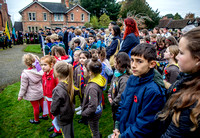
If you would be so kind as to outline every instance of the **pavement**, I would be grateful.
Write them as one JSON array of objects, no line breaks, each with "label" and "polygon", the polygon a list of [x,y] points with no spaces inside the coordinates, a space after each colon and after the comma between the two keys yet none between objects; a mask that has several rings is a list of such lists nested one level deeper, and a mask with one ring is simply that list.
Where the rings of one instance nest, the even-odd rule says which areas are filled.
[{"label": "pavement", "polygon": [[[5,50],[0,49],[0,91],[2,91],[5,87],[9,85],[17,82],[20,81],[20,76],[22,72],[22,70],[26,68],[26,67],[22,62],[22,57],[26,52],[23,51],[26,46],[27,45],[16,45],[11,48],[9,48]],[[41,54],[36,54],[40,57],[43,55]]]}]

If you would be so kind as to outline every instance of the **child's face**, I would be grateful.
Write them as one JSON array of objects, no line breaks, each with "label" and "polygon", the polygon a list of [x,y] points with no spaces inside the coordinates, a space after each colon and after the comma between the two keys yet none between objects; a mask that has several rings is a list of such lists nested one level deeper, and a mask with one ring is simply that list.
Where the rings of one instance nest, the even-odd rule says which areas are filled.
[{"label": "child's face", "polygon": [[156,40],[156,38],[150,37],[150,41],[153,42],[157,41]]},{"label": "child's face", "polygon": [[199,60],[198,58],[194,58],[192,57],[192,53],[188,50],[188,46],[187,46],[189,42],[188,41],[187,39],[183,37],[183,39],[182,37],[179,43],[179,53],[176,57],[177,61],[178,59],[178,64],[181,72],[188,73],[193,73],[197,71],[198,69],[196,68],[200,67],[196,65],[199,64]]},{"label": "child's face", "polygon": [[95,41],[93,37],[89,37],[89,40],[90,44],[94,42]]},{"label": "child's face", "polygon": [[76,47],[79,46],[78,43],[74,43],[75,48]]},{"label": "child's face", "polygon": [[153,63],[156,61],[147,62],[149,61],[143,58],[145,57],[136,56],[132,55],[131,58],[131,68],[134,76],[141,77],[148,73],[150,69],[154,67],[156,64],[157,63]]},{"label": "child's face", "polygon": [[98,52],[96,51],[92,54],[92,58],[94,56],[98,56]]},{"label": "child's face", "polygon": [[84,63],[87,59],[87,57],[82,53],[81,55],[80,53],[79,60],[80,64],[84,65]]},{"label": "child's face", "polygon": [[41,60],[41,67],[43,71],[44,72],[48,72],[46,73],[50,72],[51,68],[51,66],[43,60]]},{"label": "child's face", "polygon": [[79,55],[76,51],[74,54],[74,61],[79,61]]},{"label": "child's face", "polygon": [[164,46],[165,46],[163,42],[162,42],[158,44],[159,48],[164,48]]},{"label": "child's face", "polygon": [[171,55],[168,47],[164,53],[164,59],[165,59],[169,60],[171,57]]},{"label": "child's face", "polygon": [[116,68],[119,72],[119,67],[118,69],[116,58],[114,60],[114,64],[115,70]]}]

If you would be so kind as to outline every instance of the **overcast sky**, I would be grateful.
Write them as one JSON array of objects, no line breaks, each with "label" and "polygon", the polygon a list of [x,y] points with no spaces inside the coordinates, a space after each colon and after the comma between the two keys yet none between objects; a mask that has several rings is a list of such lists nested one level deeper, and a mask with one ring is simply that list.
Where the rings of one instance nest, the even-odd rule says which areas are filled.
[{"label": "overcast sky", "polygon": [[[146,0],[152,8],[154,10],[158,9],[159,12],[160,10],[160,16],[162,16],[168,14],[168,13],[172,13],[173,15],[178,12],[183,18],[185,17],[186,13],[192,12],[190,13],[195,13],[195,18],[196,16],[200,17],[200,0]],[[11,18],[12,22],[16,21],[20,21],[21,14],[20,16],[19,11],[20,10],[22,9],[34,0],[7,0],[8,10],[8,11],[11,16]],[[53,2],[59,2],[62,0],[40,0],[38,1]],[[122,0],[118,0],[116,1],[120,1]]]}]

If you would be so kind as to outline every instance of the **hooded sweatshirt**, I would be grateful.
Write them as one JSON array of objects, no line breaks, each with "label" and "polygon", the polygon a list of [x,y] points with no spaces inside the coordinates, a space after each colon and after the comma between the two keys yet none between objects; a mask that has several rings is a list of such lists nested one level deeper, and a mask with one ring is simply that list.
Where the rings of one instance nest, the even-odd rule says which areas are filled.
[{"label": "hooded sweatshirt", "polygon": [[[102,76],[99,73],[98,75],[94,77],[95,78],[89,80],[85,90],[83,103],[82,106],[82,116],[85,117],[91,118],[95,116],[95,114],[100,114],[102,111],[101,100],[102,102],[102,95],[103,89],[106,83],[106,79]],[[97,113],[97,108],[100,104],[101,108],[101,112]]]},{"label": "hooded sweatshirt", "polygon": [[23,71],[21,77],[21,84],[19,93],[18,97],[23,97],[23,99],[30,101],[35,101],[41,99],[43,97],[42,80],[43,71],[37,72],[37,70],[35,69],[28,70],[26,69],[24,70]]}]

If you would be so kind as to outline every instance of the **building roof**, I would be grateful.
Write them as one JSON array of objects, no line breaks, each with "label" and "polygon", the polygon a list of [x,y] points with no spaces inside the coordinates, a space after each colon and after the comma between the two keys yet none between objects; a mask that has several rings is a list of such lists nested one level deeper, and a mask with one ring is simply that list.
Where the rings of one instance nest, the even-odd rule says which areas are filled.
[{"label": "building roof", "polygon": [[23,29],[22,22],[15,22],[14,25],[15,31],[23,31]]},{"label": "building roof", "polygon": [[200,22],[200,18],[194,18],[194,19],[192,18],[190,19],[183,19],[177,20],[163,19],[160,20],[158,27],[162,28],[164,27],[168,27],[170,29],[181,29],[188,25],[195,24],[196,22],[199,26]]},{"label": "building roof", "polygon": [[72,10],[76,7],[78,6],[79,7],[83,10],[89,14],[91,14],[91,13],[78,4],[74,6],[69,9],[66,13],[67,13]]},{"label": "building roof", "polygon": [[50,10],[48,11],[51,11],[53,13],[66,13],[67,11],[67,9],[64,4],[60,3],[45,2],[39,2],[39,3],[48,9]]},{"label": "building roof", "polygon": [[181,29],[188,25],[194,21],[194,19],[183,19],[179,20],[174,20],[171,22],[169,22],[171,23],[167,25],[168,28],[173,29]]},{"label": "building roof", "polygon": [[173,19],[161,19],[159,22],[159,23],[158,27],[161,28],[163,28],[167,26],[172,20]]},{"label": "building roof", "polygon": [[47,10],[51,13],[67,13],[73,9],[78,6],[83,10],[87,12],[89,14],[91,13],[89,12],[85,9],[79,5],[78,4],[74,6],[75,5],[69,4],[69,8],[65,8],[67,7],[63,4],[61,3],[45,2],[42,2],[34,1],[19,11],[20,14],[26,9],[28,8],[35,3],[37,3],[41,6]]}]

